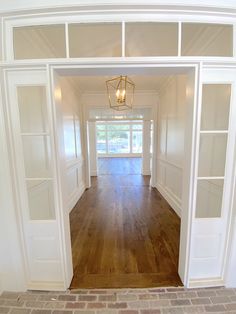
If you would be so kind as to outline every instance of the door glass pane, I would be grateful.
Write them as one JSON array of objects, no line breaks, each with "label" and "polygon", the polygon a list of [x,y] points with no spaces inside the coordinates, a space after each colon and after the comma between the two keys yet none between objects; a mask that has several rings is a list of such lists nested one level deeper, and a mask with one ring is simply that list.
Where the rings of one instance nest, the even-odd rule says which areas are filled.
[{"label": "door glass pane", "polygon": [[14,59],[37,59],[58,58],[62,58],[66,57],[65,32],[65,25],[33,25],[35,26],[14,27],[13,30]]},{"label": "door glass pane", "polygon": [[222,200],[223,190],[223,184],[224,180],[198,180],[197,191],[196,213],[196,218],[205,218],[220,217],[221,215]]},{"label": "door glass pane", "polygon": [[133,131],[132,134],[132,152],[135,153],[142,153],[142,131]]},{"label": "door glass pane", "polygon": [[97,134],[97,153],[100,154],[104,154],[108,153],[106,151],[106,132],[102,131],[98,131]]},{"label": "door glass pane", "polygon": [[141,23],[125,23],[125,55],[133,57],[138,56],[176,56],[178,53],[178,23],[171,23],[143,22]]},{"label": "door glass pane", "polygon": [[31,181],[27,181],[28,202],[29,204],[29,215],[31,220],[44,220],[55,219],[54,200],[53,193],[53,189],[52,182],[47,180],[33,180]]},{"label": "door glass pane", "polygon": [[204,84],[202,92],[202,103],[201,126],[201,130],[228,130],[229,110],[230,106],[231,86],[230,84]]},{"label": "door glass pane", "polygon": [[229,56],[233,56],[233,25],[215,24],[189,23],[182,23],[182,35],[181,52],[182,56]]},{"label": "door glass pane", "polygon": [[50,177],[51,173],[51,154],[49,136],[22,136],[23,145],[24,163],[25,167],[26,177],[31,178],[41,178]]},{"label": "door glass pane", "polygon": [[120,23],[84,23],[79,24],[69,24],[69,45],[70,57],[74,58],[75,57],[117,57],[121,56],[121,50],[122,37],[121,32],[122,28]]},{"label": "door glass pane", "polygon": [[130,151],[130,132],[128,131],[109,131],[108,134],[108,153],[115,154],[129,153]]},{"label": "door glass pane", "polygon": [[46,99],[46,88],[43,86],[19,86],[17,88],[18,102],[20,119],[21,129],[21,133],[28,133],[47,132],[47,122]]},{"label": "door glass pane", "polygon": [[227,138],[227,134],[201,134],[200,142],[199,159],[199,167],[198,176],[202,177],[215,176],[224,176],[226,154]]}]

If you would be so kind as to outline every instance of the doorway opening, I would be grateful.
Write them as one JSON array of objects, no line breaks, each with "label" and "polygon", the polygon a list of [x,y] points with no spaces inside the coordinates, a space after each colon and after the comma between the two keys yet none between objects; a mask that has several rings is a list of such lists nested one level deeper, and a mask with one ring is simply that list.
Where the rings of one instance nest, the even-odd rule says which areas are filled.
[{"label": "doorway opening", "polygon": [[[75,75],[76,71],[59,71],[57,79],[61,90],[61,108],[56,108],[61,116],[65,150],[63,158],[66,162],[65,178],[68,189],[67,196],[73,195],[73,201],[69,202],[70,224],[73,267],[73,279],[70,288],[112,288],[166,286],[178,286],[182,284],[179,274],[179,257],[182,199],[185,187],[183,185],[185,145],[184,141],[186,128],[186,91],[189,69],[177,68],[171,70],[161,68],[160,73],[138,74],[133,75],[132,80],[137,83],[136,100],[133,110],[121,119],[114,111],[106,108],[107,96],[105,90],[105,81],[117,73],[105,75]],[[148,137],[142,133],[146,130]]]},{"label": "doorway opening", "polygon": [[148,163],[150,166],[151,154],[150,150],[151,140],[144,144],[148,146],[148,152],[143,156],[144,137],[151,139],[151,129],[144,130],[143,125],[144,125],[143,120],[122,120],[100,121],[96,121],[96,143],[97,165],[97,180],[105,182],[112,178],[120,181],[120,183],[132,184],[132,185],[144,183],[149,184],[151,171],[150,168],[144,170],[144,162]]}]

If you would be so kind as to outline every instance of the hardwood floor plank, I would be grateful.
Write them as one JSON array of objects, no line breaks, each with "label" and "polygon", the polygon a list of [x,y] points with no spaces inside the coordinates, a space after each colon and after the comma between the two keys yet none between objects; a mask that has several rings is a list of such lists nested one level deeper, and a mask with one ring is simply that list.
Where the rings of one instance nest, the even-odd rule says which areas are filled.
[{"label": "hardwood floor plank", "polygon": [[121,172],[128,169],[130,173],[137,172],[138,167],[137,160],[123,159],[125,164],[122,171],[122,159],[117,160],[118,164],[116,168],[116,157],[111,162],[105,161],[102,166],[104,172],[110,174],[92,178],[92,187],[86,191],[70,214],[72,247],[74,271],[74,277],[70,288],[107,288],[138,287],[182,285],[177,272],[178,264],[180,225],[180,219],[171,208],[156,189],[149,187],[150,177],[133,174],[126,175]]},{"label": "hardwood floor plank", "polygon": [[167,273],[153,273],[145,274],[147,273],[142,274],[138,273],[122,274],[91,274],[79,275],[72,280],[71,289],[77,289],[78,287],[77,283],[80,282],[80,288],[131,288],[157,287],[172,286],[181,286],[182,284],[177,274],[175,273],[165,272]]}]

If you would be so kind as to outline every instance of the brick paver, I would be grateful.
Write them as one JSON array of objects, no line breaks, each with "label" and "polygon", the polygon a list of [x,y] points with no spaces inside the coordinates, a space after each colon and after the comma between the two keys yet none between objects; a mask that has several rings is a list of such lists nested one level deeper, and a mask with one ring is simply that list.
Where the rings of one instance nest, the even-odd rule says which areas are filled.
[{"label": "brick paver", "polygon": [[99,289],[94,290],[90,289],[70,290],[63,292],[32,291],[24,292],[3,292],[0,296],[0,314],[156,314],[179,314],[202,313],[236,313],[236,289],[232,289],[221,287],[201,289],[186,289],[182,287],[170,287],[166,288],[136,289]]}]

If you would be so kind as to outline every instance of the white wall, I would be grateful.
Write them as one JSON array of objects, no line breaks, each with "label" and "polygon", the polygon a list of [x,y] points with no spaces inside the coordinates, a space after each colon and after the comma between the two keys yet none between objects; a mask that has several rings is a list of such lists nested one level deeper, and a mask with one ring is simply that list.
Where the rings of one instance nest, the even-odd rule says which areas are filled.
[{"label": "white wall", "polygon": [[[91,107],[93,107],[108,108],[109,110],[108,97],[106,93],[84,93],[81,97],[81,102],[83,103],[84,109],[84,113],[85,119],[87,119],[88,121],[89,116],[88,112]],[[156,105],[157,101],[157,93],[155,92],[135,91],[134,98],[134,108],[151,108]]]},{"label": "white wall", "polygon": [[151,123],[150,119],[149,121],[144,120],[146,121],[143,121],[143,144],[142,163],[142,174],[145,175],[150,175],[151,173],[151,168],[150,170],[151,163],[150,165],[151,159],[150,149],[151,141]]},{"label": "white wall", "polygon": [[158,116],[158,120],[157,163],[157,188],[163,195],[179,216],[181,216],[182,184],[183,167],[184,147],[185,118],[186,102],[186,77],[183,75],[178,75],[171,78],[163,88],[159,95]]},{"label": "white wall", "polygon": [[64,139],[64,147],[66,170],[66,186],[68,198],[68,209],[70,212],[81,196],[85,189],[85,180],[84,157],[82,127],[82,113],[79,96],[76,92],[72,84],[65,78],[61,78],[60,80],[61,94],[61,106],[60,110],[62,117],[62,123]]},{"label": "white wall", "polygon": [[97,176],[97,158],[96,139],[96,122],[94,121],[90,121],[88,122],[89,140],[89,152],[90,170],[90,175],[93,176]]}]

